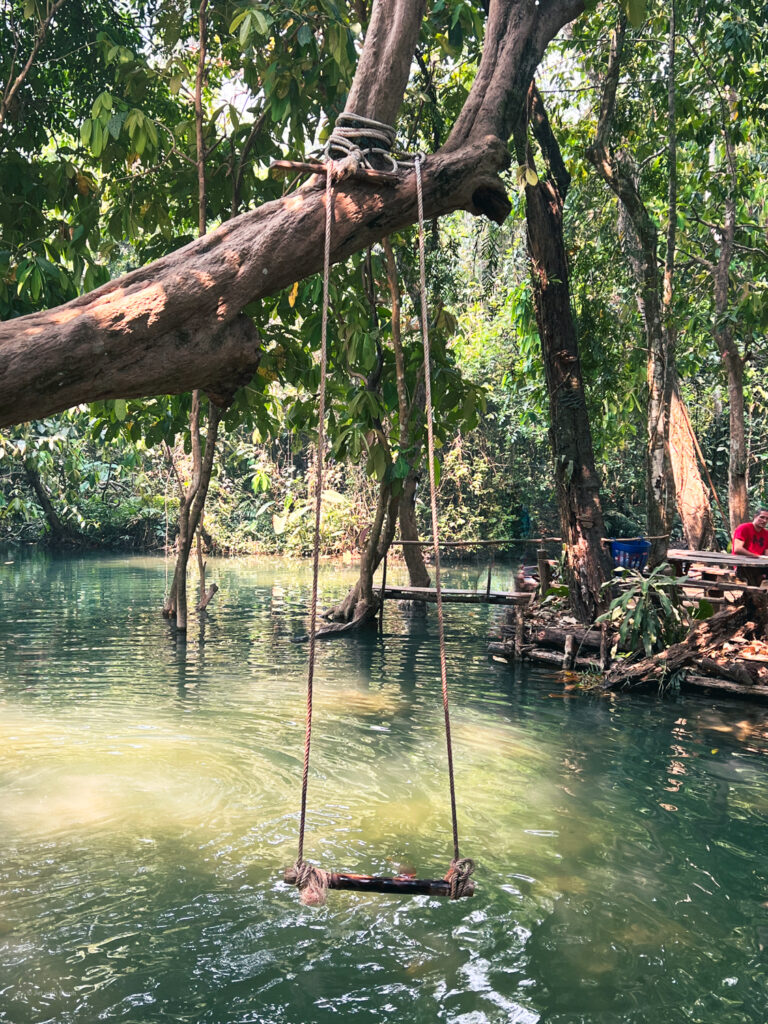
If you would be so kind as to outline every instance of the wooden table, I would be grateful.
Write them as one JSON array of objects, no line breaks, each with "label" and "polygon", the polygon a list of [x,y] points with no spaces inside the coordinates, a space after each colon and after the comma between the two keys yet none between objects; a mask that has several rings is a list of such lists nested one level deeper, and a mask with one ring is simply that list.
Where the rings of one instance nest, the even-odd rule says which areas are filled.
[{"label": "wooden table", "polygon": [[768,557],[752,558],[748,556],[730,554],[721,552],[701,551],[690,549],[669,549],[667,553],[667,560],[674,568],[677,575],[686,575],[692,562],[704,567],[721,568],[739,570],[748,584],[759,588],[762,579],[768,578]]}]

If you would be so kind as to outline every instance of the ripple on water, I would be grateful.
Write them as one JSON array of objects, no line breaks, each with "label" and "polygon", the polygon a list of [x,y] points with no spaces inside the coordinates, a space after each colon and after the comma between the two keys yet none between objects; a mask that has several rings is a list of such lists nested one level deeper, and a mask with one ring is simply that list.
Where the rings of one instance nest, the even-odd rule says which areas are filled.
[{"label": "ripple on water", "polygon": [[[486,610],[445,610],[462,852],[477,858],[477,896],[459,904],[333,892],[324,909],[308,911],[280,879],[296,855],[307,649],[291,640],[305,630],[309,578],[304,566],[262,561],[211,565],[221,588],[201,638],[196,622],[183,642],[157,614],[164,586],[162,559],[19,560],[0,586],[0,1021],[87,1024],[99,1020],[296,1024],[336,1020],[572,1024],[716,1021],[764,1023],[768,814],[766,715],[694,701],[551,699],[559,686],[549,673],[492,665],[485,657]],[[323,866],[391,874],[403,870],[434,877],[445,872],[452,850],[434,615],[409,621],[388,607],[384,632],[319,647],[305,853]],[[333,569],[323,581],[326,602],[342,594],[351,576]]]}]

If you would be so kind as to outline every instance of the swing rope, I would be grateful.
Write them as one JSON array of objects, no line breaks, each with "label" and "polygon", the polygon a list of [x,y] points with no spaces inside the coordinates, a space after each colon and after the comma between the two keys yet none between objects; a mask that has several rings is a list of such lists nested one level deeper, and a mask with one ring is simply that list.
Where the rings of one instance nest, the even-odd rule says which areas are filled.
[{"label": "swing rope", "polygon": [[418,239],[422,334],[424,358],[425,407],[427,428],[431,510],[431,522],[434,559],[440,666],[449,780],[454,856],[447,878],[451,883],[451,898],[457,898],[462,894],[475,865],[470,858],[460,858],[454,771],[449,706],[440,563],[435,467],[435,454],[431,384],[431,354],[429,341],[426,284],[423,194],[421,171],[422,155],[418,154],[414,160],[418,214]]},{"label": "swing rope", "polygon": [[[315,526],[313,548],[313,574],[310,621],[306,721],[297,861],[285,874],[285,880],[299,887],[302,902],[306,905],[324,905],[328,886],[376,891],[369,883],[397,884],[397,880],[372,878],[368,876],[339,876],[304,861],[304,847],[312,724],[314,673],[315,668],[320,529],[325,433],[325,420],[331,232],[333,220],[333,161],[329,158],[326,165],[325,206],[325,227],[321,332],[320,379],[315,485]],[[417,155],[415,164],[419,227],[419,251],[422,329],[425,372],[425,408],[428,431],[428,453],[430,469],[432,528],[435,570],[442,693],[448,761],[454,857],[442,883],[451,899],[458,899],[473,892],[472,874],[475,864],[470,858],[460,858],[447,681],[447,676],[438,537],[431,382],[424,247],[424,225],[421,171],[421,155]],[[439,891],[440,882],[416,882],[416,886],[429,886],[433,888],[413,888],[414,892]]]},{"label": "swing rope", "polygon": [[321,334],[320,374],[315,486],[315,524],[313,548],[313,575],[310,617],[309,650],[306,719],[298,851],[295,868],[299,876],[297,880],[304,902],[325,902],[318,898],[317,890],[323,891],[327,886],[320,870],[304,862],[304,845],[312,722],[314,674],[315,663],[321,508],[323,477],[327,358],[327,327],[328,321],[331,233],[333,213],[332,161],[326,165],[325,209],[325,232]]}]

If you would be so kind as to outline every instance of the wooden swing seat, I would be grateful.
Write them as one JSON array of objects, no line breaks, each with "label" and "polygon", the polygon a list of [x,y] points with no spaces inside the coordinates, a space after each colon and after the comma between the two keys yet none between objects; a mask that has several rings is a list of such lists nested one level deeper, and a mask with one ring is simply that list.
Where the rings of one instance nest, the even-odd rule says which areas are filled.
[{"label": "wooden swing seat", "polygon": [[[451,883],[445,879],[419,879],[408,876],[376,876],[339,872],[327,872],[327,888],[338,890],[412,896],[425,895],[451,898]],[[474,896],[474,883],[471,879],[466,882],[462,896]],[[296,884],[295,869],[290,868],[285,871],[285,881],[291,884]]]}]

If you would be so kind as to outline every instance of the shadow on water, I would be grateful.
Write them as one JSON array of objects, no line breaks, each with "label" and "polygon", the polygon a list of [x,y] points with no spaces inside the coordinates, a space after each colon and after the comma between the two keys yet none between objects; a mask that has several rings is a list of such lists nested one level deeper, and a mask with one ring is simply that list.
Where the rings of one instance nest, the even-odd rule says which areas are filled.
[{"label": "shadow on water", "polygon": [[[274,559],[210,563],[220,592],[203,621],[194,616],[184,639],[160,616],[164,586],[163,559],[90,556],[72,559],[11,554],[3,560],[0,595],[0,1022],[90,1024],[94,1021],[187,1021],[204,1024],[416,1021],[464,1024],[689,1024],[765,1024],[768,890],[768,718],[765,711],[692,699],[574,695],[549,672],[488,662],[484,643],[495,613],[483,608],[446,609],[447,652],[462,850],[478,860],[476,897],[458,904],[334,893],[323,910],[306,910],[280,878],[295,856],[302,754],[307,648],[291,640],[306,629],[309,567]],[[423,618],[406,618],[388,604],[383,631],[319,645],[306,848],[308,858],[326,867],[389,874],[408,866],[426,877],[443,873],[452,851],[434,608]],[[353,574],[328,567],[322,577],[323,604],[342,596]]]}]

